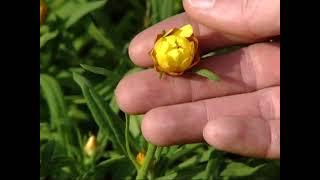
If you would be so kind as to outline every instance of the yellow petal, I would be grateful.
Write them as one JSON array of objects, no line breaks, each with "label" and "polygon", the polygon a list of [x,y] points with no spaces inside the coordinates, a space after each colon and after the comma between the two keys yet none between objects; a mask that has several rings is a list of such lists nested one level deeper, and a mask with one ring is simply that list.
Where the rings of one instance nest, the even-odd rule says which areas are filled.
[{"label": "yellow petal", "polygon": [[192,62],[192,58],[189,57],[189,58],[184,59],[181,64],[181,69],[184,70],[188,68],[191,64]]},{"label": "yellow petal", "polygon": [[187,25],[186,25],[180,28],[179,31],[178,31],[174,34],[178,34],[176,35],[187,38],[191,36],[193,33],[193,29],[191,25],[189,24]]},{"label": "yellow petal", "polygon": [[155,49],[156,53],[166,53],[164,52],[168,51],[169,47],[168,41],[167,43],[163,38],[160,38],[157,42],[155,46]]},{"label": "yellow petal", "polygon": [[176,36],[171,35],[166,37],[165,36],[166,42],[167,42],[171,45],[169,46],[176,47],[177,40],[177,36]]},{"label": "yellow petal", "polygon": [[143,165],[143,164],[145,157],[144,153],[140,152],[139,152],[136,157],[137,162],[141,165]]},{"label": "yellow petal", "polygon": [[170,56],[174,61],[178,61],[179,63],[180,58],[179,60],[180,56],[180,51],[179,53],[178,49],[173,49],[171,50],[167,53],[169,57]]}]

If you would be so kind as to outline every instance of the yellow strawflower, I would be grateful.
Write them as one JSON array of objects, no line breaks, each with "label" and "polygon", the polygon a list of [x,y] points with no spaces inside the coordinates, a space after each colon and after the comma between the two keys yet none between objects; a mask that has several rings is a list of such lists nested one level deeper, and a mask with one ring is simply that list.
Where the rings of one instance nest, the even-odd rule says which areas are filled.
[{"label": "yellow strawflower", "polygon": [[192,26],[188,24],[178,29],[172,29],[157,36],[154,47],[150,52],[152,58],[154,63],[154,67],[158,72],[167,74],[175,76],[183,74],[187,70],[194,66],[199,62],[200,58],[198,50],[198,40],[194,36],[193,30]]},{"label": "yellow strawflower", "polygon": [[92,136],[90,136],[84,148],[85,153],[89,156],[91,156],[95,153],[97,146],[96,142],[96,138],[93,134]]}]

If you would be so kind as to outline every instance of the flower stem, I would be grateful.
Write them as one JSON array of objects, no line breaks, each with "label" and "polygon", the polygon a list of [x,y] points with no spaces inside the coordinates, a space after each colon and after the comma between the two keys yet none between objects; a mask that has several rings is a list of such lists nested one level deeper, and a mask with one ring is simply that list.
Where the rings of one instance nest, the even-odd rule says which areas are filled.
[{"label": "flower stem", "polygon": [[130,148],[129,137],[129,131],[130,119],[129,115],[126,114],[125,116],[126,118],[125,134],[125,139],[126,149],[128,157],[131,161],[132,163],[135,167],[137,171],[139,170],[139,166],[134,157],[132,153]]},{"label": "flower stem", "polygon": [[136,178],[136,180],[140,180],[145,179],[146,175],[148,172],[148,170],[150,166],[154,155],[157,148],[155,145],[149,143],[148,148],[145,159],[141,168],[139,169],[138,174]]}]

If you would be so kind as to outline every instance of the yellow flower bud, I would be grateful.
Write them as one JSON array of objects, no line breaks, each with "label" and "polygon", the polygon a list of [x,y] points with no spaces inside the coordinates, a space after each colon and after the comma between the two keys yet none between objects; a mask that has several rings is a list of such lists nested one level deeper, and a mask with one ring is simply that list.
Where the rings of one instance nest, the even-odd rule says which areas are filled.
[{"label": "yellow flower bud", "polygon": [[145,157],[144,153],[140,152],[139,152],[136,157],[136,159],[138,163],[138,164],[142,165],[144,161]]},{"label": "yellow flower bud", "polygon": [[44,1],[45,0],[40,0],[40,24],[43,24],[45,20],[45,16],[47,15],[47,7]]},{"label": "yellow flower bud", "polygon": [[200,56],[198,50],[198,40],[194,36],[193,29],[191,25],[186,25],[178,29],[172,29],[157,36],[154,47],[150,52],[150,56],[152,57],[154,63],[154,67],[158,72],[162,73],[166,73],[170,75],[180,75],[198,63],[200,59]]},{"label": "yellow flower bud", "polygon": [[96,138],[93,134],[92,136],[90,136],[84,148],[85,153],[89,156],[91,156],[95,153],[97,145],[96,142]]}]

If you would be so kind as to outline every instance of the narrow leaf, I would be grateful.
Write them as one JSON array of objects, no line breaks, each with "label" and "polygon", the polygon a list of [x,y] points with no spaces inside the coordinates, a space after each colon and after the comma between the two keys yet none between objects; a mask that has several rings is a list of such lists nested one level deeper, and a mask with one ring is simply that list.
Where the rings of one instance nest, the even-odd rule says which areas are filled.
[{"label": "narrow leaf", "polygon": [[80,64],[81,67],[86,70],[93,73],[106,76],[109,77],[118,77],[119,75],[107,69],[99,67],[92,66],[83,64]]},{"label": "narrow leaf", "polygon": [[110,131],[110,137],[113,143],[120,149],[123,154],[126,154],[125,144],[124,146],[125,141],[123,127],[121,127],[121,120],[118,116],[114,114],[110,107],[105,103],[104,102],[102,97],[95,91],[90,83],[90,82],[80,75],[76,73],[73,73],[74,80],[78,83],[82,90],[84,96],[87,102],[87,104],[93,116],[95,121],[99,127],[101,131],[105,131],[107,135]]},{"label": "narrow leaf", "polygon": [[205,77],[210,80],[214,81],[218,81],[220,80],[219,76],[214,73],[211,71],[207,69],[196,69],[194,72],[199,75]]},{"label": "narrow leaf", "polygon": [[204,179],[210,180],[214,180],[219,178],[219,171],[222,164],[222,155],[219,151],[215,150],[216,151],[211,151],[210,158],[207,164],[205,171],[204,175],[203,173]]},{"label": "narrow leaf", "polygon": [[190,167],[193,167],[204,162],[208,161],[208,160],[210,156],[210,150],[207,151],[203,153],[192,157],[187,159],[181,163],[177,165],[172,169],[167,172],[170,173],[171,173],[175,171],[179,171]]},{"label": "narrow leaf", "polygon": [[89,35],[91,35],[94,39],[100,43],[108,49],[115,49],[115,47],[112,41],[104,35],[101,31],[101,30],[97,29],[99,28],[95,26],[94,23],[91,23],[88,30]]},{"label": "narrow leaf", "polygon": [[68,28],[72,26],[73,25],[84,16],[93,11],[104,6],[105,5],[107,1],[106,0],[102,0],[100,1],[95,1],[91,2],[83,3],[79,5],[78,6],[78,7],[74,9],[74,11],[69,17],[65,25],[66,28]]},{"label": "narrow leaf", "polygon": [[58,31],[56,30],[57,31],[50,32],[43,34],[40,38],[40,50],[44,45],[48,44],[46,43],[53,39],[58,35]]},{"label": "narrow leaf", "polygon": [[224,170],[222,171],[221,176],[248,176],[254,173],[258,170],[264,166],[266,165],[264,164],[262,164],[255,167],[251,167],[243,163],[233,162],[229,164],[228,164]]},{"label": "narrow leaf", "polygon": [[57,129],[59,133],[60,137],[63,142],[64,147],[70,152],[70,147],[69,147],[72,143],[73,142],[72,137],[73,130],[74,130],[70,120],[68,118],[63,95],[61,88],[59,84],[54,78],[50,76],[45,74],[41,74],[40,77],[40,84],[44,97],[46,100],[48,104],[51,117],[51,125],[52,127]]},{"label": "narrow leaf", "polygon": [[132,163],[135,167],[137,171],[139,170],[139,166],[135,159],[135,158],[132,152],[130,147],[129,136],[129,127],[130,119],[130,115],[126,115],[128,114],[124,115],[126,116],[126,120],[125,135],[126,150],[129,158]]}]

